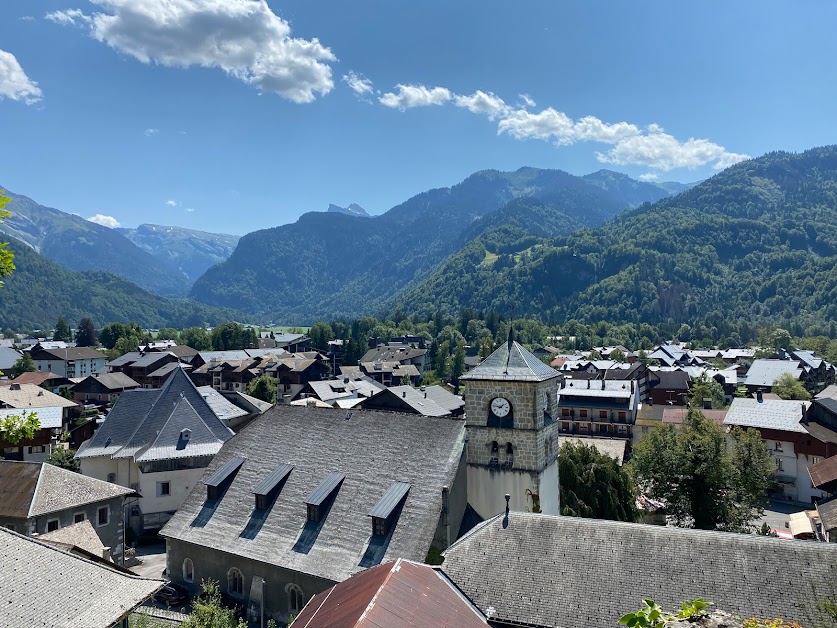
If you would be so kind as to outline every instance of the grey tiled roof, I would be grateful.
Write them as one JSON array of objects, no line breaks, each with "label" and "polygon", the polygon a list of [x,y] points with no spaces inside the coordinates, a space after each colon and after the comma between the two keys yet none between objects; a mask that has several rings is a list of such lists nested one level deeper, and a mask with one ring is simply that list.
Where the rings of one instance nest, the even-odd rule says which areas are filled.
[{"label": "grey tiled roof", "polygon": [[104,422],[87,444],[77,452],[77,458],[87,458],[99,456],[132,457],[156,442],[157,447],[165,446],[157,437],[171,416],[174,408],[184,400],[188,402],[217,442],[222,443],[230,439],[233,433],[214,412],[210,404],[197,389],[182,369],[175,369],[162,388],[158,390],[137,389],[124,392],[111,410]]},{"label": "grey tiled roof", "polygon": [[180,368],[187,369],[191,369],[191,367],[187,365],[183,364],[179,362],[170,362],[157,369],[147,375],[147,377],[165,377],[174,370]]},{"label": "grey tiled roof", "polygon": [[75,523],[41,535],[38,537],[40,541],[48,542],[62,546],[74,546],[101,557],[103,554],[104,546],[89,520],[86,519],[78,523]]},{"label": "grey tiled roof", "polygon": [[370,402],[378,399],[380,395],[392,394],[399,398],[402,402],[406,404],[416,412],[424,416],[441,417],[450,415],[450,411],[439,405],[433,400],[425,396],[425,393],[407,385],[390,387],[386,392],[382,391],[370,399]]},{"label": "grey tiled roof", "polygon": [[[222,394],[210,386],[203,386],[196,388],[207,402],[215,414],[223,421],[228,421],[250,414],[245,410],[240,408],[231,402]],[[247,396],[248,400],[254,399]]]},{"label": "grey tiled roof", "polygon": [[802,369],[797,361],[760,359],[754,360],[746,375],[744,382],[747,386],[758,386],[771,387],[776,379],[785,373],[791,373],[795,379],[799,379],[803,372]]},{"label": "grey tiled roof", "polygon": [[5,628],[31,628],[37,626],[56,628],[107,628],[115,623],[165,584],[161,581],[127,574],[71,554],[56,547],[0,528],[0,624]]},{"label": "grey tiled roof", "polygon": [[0,347],[0,370],[11,370],[17,360],[21,358],[21,354],[12,348],[6,347]]},{"label": "grey tiled roof", "polygon": [[516,341],[504,343],[477,366],[460,378],[462,380],[474,380],[543,381],[560,376],[560,373],[544,363]]},{"label": "grey tiled roof", "polygon": [[404,345],[395,345],[391,346],[383,346],[371,349],[364,354],[359,361],[360,363],[380,361],[381,362],[399,362],[416,358],[426,354],[428,349],[419,349]]},{"label": "grey tiled roof", "polygon": [[0,515],[18,518],[30,518],[132,494],[135,492],[131,489],[85,476],[45,463],[6,461],[0,461]]},{"label": "grey tiled roof", "polygon": [[427,398],[433,400],[436,404],[451,412],[463,408],[465,403],[462,397],[454,394],[444,387],[439,385],[432,385],[424,388]]},{"label": "grey tiled roof", "polygon": [[734,398],[724,421],[724,425],[735,425],[743,427],[750,427],[771,429],[799,433],[807,433],[805,427],[800,424],[805,409],[809,406],[811,402],[766,399],[761,402],[750,398]]},{"label": "grey tiled roof", "polygon": [[[134,459],[138,462],[148,462],[160,460],[207,456],[214,456],[220,449],[223,442],[217,439],[186,398],[178,401],[165,424],[154,441],[148,448],[137,453]],[[188,438],[183,437],[185,429],[189,431]]]},{"label": "grey tiled roof", "polygon": [[140,385],[134,380],[122,372],[116,372],[114,373],[102,373],[104,374],[89,376],[97,381],[103,386],[111,390],[120,390],[128,388],[138,388]]},{"label": "grey tiled roof", "polygon": [[111,367],[115,367],[127,365],[132,363],[141,358],[144,354],[138,351],[134,351],[122,355],[107,363],[106,366]]},{"label": "grey tiled roof", "polygon": [[[443,486],[452,486],[464,446],[464,422],[434,419],[415,415],[353,410],[348,420],[346,411],[278,405],[256,419],[225,444],[206,471],[204,480],[235,456],[247,458],[218,503],[206,514],[207,488],[199,482],[160,534],[173,543],[176,539],[340,582],[363,568],[397,557],[423,561],[432,541],[441,512]],[[412,486],[385,553],[368,548],[373,524],[367,514],[395,480],[409,482]],[[333,471],[347,475],[321,528],[313,540],[306,524],[305,498]],[[262,525],[253,533],[246,531],[253,529],[254,488],[282,463],[294,466]]]},{"label": "grey tiled roof", "polygon": [[563,628],[595,628],[613,626],[623,614],[641,605],[641,598],[649,597],[665,608],[676,609],[683,600],[702,598],[729,612],[746,617],[782,617],[787,621],[807,622],[813,600],[812,585],[828,587],[837,580],[837,544],[814,543],[748,535],[513,512],[506,523],[500,514],[473,530],[446,550],[443,571],[485,613],[489,607],[495,608],[494,620]]},{"label": "grey tiled roof", "polygon": [[819,502],[816,507],[824,530],[828,531],[832,531],[832,537],[837,529],[837,496],[834,496],[826,500]]}]

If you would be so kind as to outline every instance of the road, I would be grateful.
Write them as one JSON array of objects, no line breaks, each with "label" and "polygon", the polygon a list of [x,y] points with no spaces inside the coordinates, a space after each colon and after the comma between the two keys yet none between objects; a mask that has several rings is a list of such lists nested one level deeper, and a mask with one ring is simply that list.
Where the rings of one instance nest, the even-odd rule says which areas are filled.
[{"label": "road", "polygon": [[137,547],[136,555],[143,562],[130,568],[132,572],[143,577],[156,578],[166,578],[161,574],[166,567],[166,562],[165,543]]}]

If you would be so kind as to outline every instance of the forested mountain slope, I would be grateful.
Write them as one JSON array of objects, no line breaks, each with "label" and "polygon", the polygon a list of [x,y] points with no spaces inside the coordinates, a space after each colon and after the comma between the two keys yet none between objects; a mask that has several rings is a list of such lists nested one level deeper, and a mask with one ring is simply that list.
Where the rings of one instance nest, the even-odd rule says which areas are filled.
[{"label": "forested mountain slope", "polygon": [[15,329],[50,329],[62,315],[71,324],[85,316],[90,317],[98,328],[107,323],[136,321],[145,327],[159,328],[165,326],[180,328],[197,325],[217,324],[231,320],[241,320],[241,315],[230,310],[223,310],[184,300],[171,300],[150,293],[114,274],[99,272],[78,272],[70,271],[40,255],[19,241],[11,240],[9,248],[15,253],[15,271],[4,279],[4,285],[0,289],[0,324]]},{"label": "forested mountain slope", "polygon": [[546,320],[577,319],[643,322],[743,321],[784,323],[792,318],[806,325],[837,320],[837,146],[828,146],[796,154],[777,152],[736,165],[681,194],[619,215],[598,229],[584,229],[559,239],[537,238],[521,228],[515,241],[490,232],[476,238],[419,286],[391,303],[407,312],[457,311],[460,307],[499,311],[514,307],[515,315],[539,316]]},{"label": "forested mountain slope", "polygon": [[141,249],[123,235],[114,230],[92,222],[78,216],[40,205],[28,197],[5,191],[5,195],[12,199],[5,209],[13,214],[0,225],[0,231],[31,246],[37,252],[67,269],[78,271],[102,271],[115,273],[150,291],[165,295],[184,295],[188,290],[189,282],[185,276],[175,273],[146,251]]},{"label": "forested mountain slope", "polygon": [[248,312],[292,324],[339,316],[360,316],[381,308],[401,291],[419,283],[464,244],[485,230],[525,221],[528,227],[545,236],[565,235],[582,226],[596,227],[629,205],[607,190],[561,171],[522,168],[514,172],[480,171],[455,186],[421,193],[382,215],[361,219],[337,213],[307,213],[295,223],[244,235],[229,260],[212,268],[195,283],[190,294],[199,301],[215,305],[236,307]]}]

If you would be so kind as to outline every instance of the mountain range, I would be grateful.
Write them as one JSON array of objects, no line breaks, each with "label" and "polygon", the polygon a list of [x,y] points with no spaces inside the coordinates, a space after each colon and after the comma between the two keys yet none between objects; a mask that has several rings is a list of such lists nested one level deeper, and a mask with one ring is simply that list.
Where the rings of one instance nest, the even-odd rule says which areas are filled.
[{"label": "mountain range", "polygon": [[352,216],[363,217],[370,217],[366,210],[357,204],[353,203],[346,207],[341,207],[334,204],[330,204],[326,212],[336,213],[340,213]]}]

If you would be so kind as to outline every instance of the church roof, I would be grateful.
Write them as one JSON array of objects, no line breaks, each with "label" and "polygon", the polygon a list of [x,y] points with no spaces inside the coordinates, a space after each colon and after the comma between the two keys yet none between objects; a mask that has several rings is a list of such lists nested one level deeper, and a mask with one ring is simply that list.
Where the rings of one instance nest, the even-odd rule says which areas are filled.
[{"label": "church roof", "polygon": [[460,380],[488,380],[540,382],[560,376],[559,372],[547,365],[513,339],[512,333],[510,330],[509,340],[504,343],[476,367],[461,377]]}]

